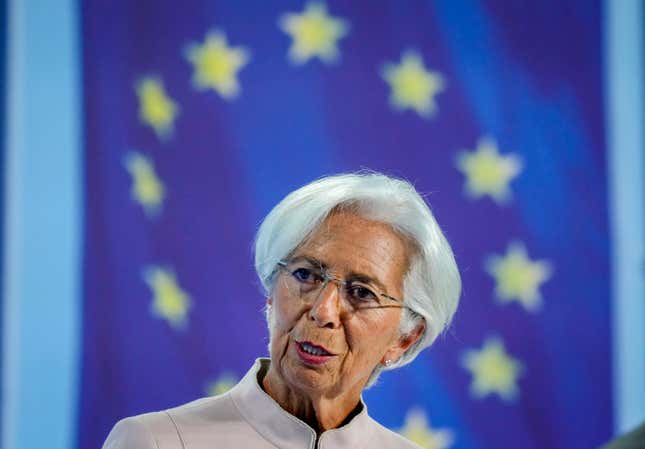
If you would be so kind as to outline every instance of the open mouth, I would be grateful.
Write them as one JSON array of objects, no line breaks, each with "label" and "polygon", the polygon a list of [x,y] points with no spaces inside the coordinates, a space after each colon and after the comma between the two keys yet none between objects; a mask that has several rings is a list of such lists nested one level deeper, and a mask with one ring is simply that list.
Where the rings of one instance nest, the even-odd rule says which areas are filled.
[{"label": "open mouth", "polygon": [[313,356],[324,357],[332,356],[335,355],[331,353],[322,346],[316,345],[310,342],[296,342],[300,350],[305,353]]}]

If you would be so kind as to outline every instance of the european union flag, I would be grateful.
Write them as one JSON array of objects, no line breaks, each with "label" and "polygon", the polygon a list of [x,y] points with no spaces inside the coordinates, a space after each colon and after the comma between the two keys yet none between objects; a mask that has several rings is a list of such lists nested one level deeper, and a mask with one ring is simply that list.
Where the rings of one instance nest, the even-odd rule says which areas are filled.
[{"label": "european union flag", "polygon": [[465,286],[454,328],[412,364],[386,376],[364,395],[373,417],[428,449],[591,448],[609,439],[611,428],[608,234],[602,88],[600,2],[493,2],[487,1],[433,2],[415,1],[329,2],[186,0],[182,2],[84,0],[83,5],[86,206],[84,269],[84,323],[79,448],[99,447],[114,423],[125,416],[171,407],[204,395],[225,392],[266,349],[267,336],[262,309],[264,302],[252,265],[251,245],[258,223],[286,193],[324,174],[369,168],[410,179],[428,200],[454,248]]}]

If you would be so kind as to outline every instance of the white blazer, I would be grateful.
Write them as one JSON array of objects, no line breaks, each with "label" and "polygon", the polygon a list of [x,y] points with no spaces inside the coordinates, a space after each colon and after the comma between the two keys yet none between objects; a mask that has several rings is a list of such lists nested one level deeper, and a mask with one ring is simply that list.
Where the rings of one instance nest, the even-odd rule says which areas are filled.
[{"label": "white blazer", "polygon": [[230,390],[222,395],[200,399],[173,409],[126,418],[118,422],[111,431],[102,449],[315,449],[375,448],[388,449],[421,449],[398,434],[382,426],[370,417],[364,404],[362,410],[342,427],[325,431],[317,438],[316,432],[301,420],[282,409],[258,384],[258,374],[265,374],[269,364],[269,359],[258,359],[242,380]]}]

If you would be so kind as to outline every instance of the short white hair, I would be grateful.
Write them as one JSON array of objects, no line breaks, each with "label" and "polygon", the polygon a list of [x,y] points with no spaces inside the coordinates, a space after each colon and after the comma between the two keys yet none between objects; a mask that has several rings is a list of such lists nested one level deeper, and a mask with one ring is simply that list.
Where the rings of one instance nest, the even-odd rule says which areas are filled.
[{"label": "short white hair", "polygon": [[292,192],[273,208],[261,224],[255,239],[255,268],[267,295],[271,294],[278,262],[286,257],[311,235],[332,211],[346,207],[359,216],[386,224],[409,240],[417,250],[410,257],[409,266],[403,282],[403,300],[412,312],[404,307],[400,324],[400,334],[406,335],[413,331],[423,317],[426,325],[423,335],[394,363],[388,367],[377,366],[367,385],[373,384],[382,369],[392,369],[409,363],[425,348],[431,345],[440,333],[448,327],[457,308],[461,289],[461,280],[452,250],[428,206],[421,196],[409,182],[374,172],[362,172],[323,177]]}]

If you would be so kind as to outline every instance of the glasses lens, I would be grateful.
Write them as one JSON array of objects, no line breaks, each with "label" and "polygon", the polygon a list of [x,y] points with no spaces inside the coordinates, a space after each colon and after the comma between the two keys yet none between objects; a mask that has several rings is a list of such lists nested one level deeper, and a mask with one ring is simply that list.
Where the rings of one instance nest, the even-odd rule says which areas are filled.
[{"label": "glasses lens", "polygon": [[366,282],[351,280],[346,281],[331,277],[320,265],[307,260],[296,260],[281,265],[285,274],[284,278],[291,295],[296,296],[308,303],[316,301],[323,289],[331,282],[337,289],[347,309],[353,311],[387,306],[389,302],[379,289]]},{"label": "glasses lens", "polygon": [[368,284],[365,284],[361,282],[347,282],[344,289],[343,289],[346,302],[355,310],[362,309],[373,308],[381,306],[381,295],[376,288]]},{"label": "glasses lens", "polygon": [[304,299],[316,293],[320,288],[324,282],[324,276],[321,267],[314,265],[307,261],[298,261],[289,263],[285,266],[286,278],[291,292],[296,293]]}]

